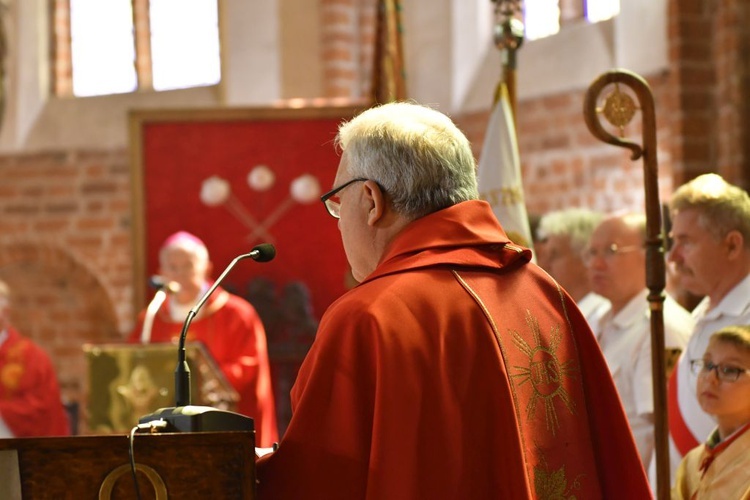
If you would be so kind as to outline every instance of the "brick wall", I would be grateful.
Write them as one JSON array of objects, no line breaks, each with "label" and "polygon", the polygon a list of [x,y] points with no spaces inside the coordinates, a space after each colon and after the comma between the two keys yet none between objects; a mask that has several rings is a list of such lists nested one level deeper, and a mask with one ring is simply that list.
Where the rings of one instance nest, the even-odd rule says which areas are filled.
[{"label": "brick wall", "polygon": [[674,136],[675,181],[680,183],[705,172],[718,172],[731,182],[748,188],[750,175],[750,131],[749,124],[750,72],[746,54],[750,48],[750,8],[744,0],[669,0],[670,87],[677,102],[672,125]]},{"label": "brick wall", "polygon": [[[664,74],[646,75],[654,97],[656,111],[660,199],[665,202],[675,187],[702,173],[717,172],[733,183],[750,189],[750,63],[746,55],[750,49],[750,6],[741,0],[694,0],[686,1],[670,0],[669,5],[669,68]],[[587,206],[601,210],[642,209],[644,203],[642,161],[629,161],[628,152],[600,142],[591,135],[583,122],[582,105],[586,88],[518,102],[518,135],[523,179],[529,213],[536,214],[569,206]],[[489,111],[455,117],[472,141],[478,158]],[[633,128],[625,132],[640,144],[637,116]]]},{"label": "brick wall", "polygon": [[19,331],[35,340],[52,356],[66,400],[81,401],[85,399],[85,364],[81,347],[84,343],[119,341],[122,333],[132,328],[132,259],[130,225],[130,176],[125,151],[87,152],[51,153],[0,157],[0,278],[8,283],[13,293],[12,321]]},{"label": "brick wall", "polygon": [[322,62],[323,66],[323,85],[324,97],[350,97],[357,98],[368,95],[371,87],[372,63],[374,50],[373,43],[375,36],[376,12],[376,0],[366,0],[358,2],[351,0],[321,0],[320,6]]},{"label": "brick wall", "polygon": [[750,4],[746,1],[737,0],[733,1],[710,2],[710,6],[716,9],[711,29],[714,36],[712,55],[715,64],[716,110],[715,121],[716,125],[716,168],[725,176],[743,184],[745,188],[750,188],[748,177],[750,166],[748,152],[750,140],[750,106],[747,101],[750,97],[750,63],[747,56],[750,51]]},{"label": "brick wall", "polygon": [[[586,89],[582,89],[518,102],[518,139],[526,201],[529,213],[536,214],[571,206],[584,206],[606,211],[625,209],[644,210],[643,170],[642,161],[630,161],[629,151],[603,143],[594,137],[586,127],[583,115],[583,102]],[[672,113],[667,87],[668,79],[662,75],[648,78],[657,108],[657,127],[660,197],[664,198],[672,190],[671,132],[666,118]],[[489,112],[466,114],[455,120],[473,143],[475,155],[479,157]],[[631,127],[626,130],[627,136],[640,143],[640,130],[637,115]]]}]

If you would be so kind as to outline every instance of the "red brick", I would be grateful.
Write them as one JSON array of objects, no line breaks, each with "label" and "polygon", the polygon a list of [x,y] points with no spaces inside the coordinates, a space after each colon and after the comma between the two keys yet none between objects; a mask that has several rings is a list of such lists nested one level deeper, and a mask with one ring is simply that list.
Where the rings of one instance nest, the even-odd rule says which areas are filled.
[{"label": "red brick", "polygon": [[34,230],[40,233],[46,234],[50,234],[59,233],[69,228],[70,226],[70,219],[49,219],[47,220],[42,220],[34,222],[33,225]]},{"label": "red brick", "polygon": [[88,182],[84,183],[81,187],[81,194],[110,194],[116,192],[118,188],[117,184],[108,180],[107,181],[93,182]]},{"label": "red brick", "polygon": [[3,209],[3,213],[6,215],[33,215],[39,213],[40,210],[38,205],[34,204],[20,203],[14,203],[6,205]]},{"label": "red brick", "polygon": [[336,9],[324,9],[321,16],[321,21],[325,27],[329,30],[335,26],[338,28],[351,26],[352,20],[352,15],[342,10]]},{"label": "red brick", "polygon": [[337,61],[353,61],[353,53],[350,48],[334,47],[329,47],[323,51],[323,59],[328,62]]},{"label": "red brick", "polygon": [[79,203],[74,200],[68,200],[54,203],[49,203],[44,205],[44,212],[48,214],[57,215],[68,215],[77,213],[80,209]]}]

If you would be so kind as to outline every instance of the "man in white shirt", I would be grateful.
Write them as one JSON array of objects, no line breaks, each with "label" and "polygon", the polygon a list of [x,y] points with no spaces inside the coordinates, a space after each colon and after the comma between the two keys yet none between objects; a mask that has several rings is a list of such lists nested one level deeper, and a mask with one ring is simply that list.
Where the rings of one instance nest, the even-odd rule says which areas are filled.
[{"label": "man in white shirt", "polygon": [[550,274],[570,295],[581,311],[594,332],[597,333],[596,325],[601,317],[609,308],[609,302],[603,297],[593,292],[586,273],[586,266],[583,260],[582,252],[587,245],[592,232],[602,219],[602,214],[585,208],[572,208],[550,212],[541,217],[537,231],[537,242],[535,246],[541,250],[537,255],[538,265]]},{"label": "man in white shirt", "polygon": [[668,258],[674,266],[682,287],[692,293],[706,296],[693,312],[696,327],[669,383],[668,394],[671,470],[673,483],[676,469],[685,453],[705,440],[716,425],[715,420],[702,411],[696,396],[696,376],[690,371],[690,360],[702,358],[711,335],[724,326],[750,324],[750,196],[743,190],[728,183],[717,174],[706,174],[695,178],[675,191],[670,201],[672,220],[672,246]]},{"label": "man in white shirt", "polygon": [[[612,308],[602,317],[599,326],[599,341],[617,388],[639,451],[644,468],[648,468],[654,451],[654,417],[651,343],[650,310],[647,298],[644,243],[646,234],[646,219],[641,213],[606,217],[593,232],[585,256],[593,290],[609,300]],[[663,308],[665,345],[669,349],[684,349],[694,324],[690,314],[670,297],[666,297]]]}]

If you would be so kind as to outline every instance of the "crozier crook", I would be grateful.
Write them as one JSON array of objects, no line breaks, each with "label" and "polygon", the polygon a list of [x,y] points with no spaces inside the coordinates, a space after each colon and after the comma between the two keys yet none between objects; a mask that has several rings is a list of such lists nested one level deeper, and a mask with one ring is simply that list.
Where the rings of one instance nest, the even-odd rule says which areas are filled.
[{"label": "crozier crook", "polygon": [[[652,359],[655,441],[657,482],[656,493],[659,500],[670,498],[670,480],[666,391],[665,348],[663,311],[665,280],[665,251],[661,217],[661,208],[658,191],[658,171],[655,117],[653,96],[647,83],[641,76],[626,70],[616,69],[604,73],[594,80],[586,92],[583,112],[586,124],[593,135],[604,142],[631,150],[631,160],[643,158],[646,220],[646,283],[649,293]],[[617,137],[606,130],[600,120],[601,115],[623,135],[625,127],[640,109],[642,128],[642,145]],[[603,98],[602,106],[596,106],[606,86],[614,89]],[[639,101],[637,106],[630,94],[622,91],[621,86],[629,88]]]}]

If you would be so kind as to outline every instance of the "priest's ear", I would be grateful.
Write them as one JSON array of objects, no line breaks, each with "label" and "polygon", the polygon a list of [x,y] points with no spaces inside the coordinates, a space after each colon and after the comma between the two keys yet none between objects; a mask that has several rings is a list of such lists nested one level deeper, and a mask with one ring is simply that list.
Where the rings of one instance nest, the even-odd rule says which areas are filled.
[{"label": "priest's ear", "polygon": [[387,200],[383,191],[377,183],[371,180],[364,181],[364,194],[365,198],[369,204],[369,208],[367,218],[368,225],[373,226],[381,219],[385,213]]}]

